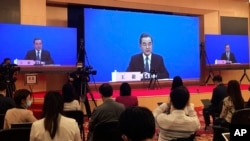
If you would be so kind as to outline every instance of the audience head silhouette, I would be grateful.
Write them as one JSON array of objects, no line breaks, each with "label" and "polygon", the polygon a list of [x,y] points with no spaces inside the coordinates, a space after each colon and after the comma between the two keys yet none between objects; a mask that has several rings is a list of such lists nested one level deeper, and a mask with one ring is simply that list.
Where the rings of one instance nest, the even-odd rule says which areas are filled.
[{"label": "audience head silhouette", "polygon": [[175,109],[179,109],[180,110],[185,108],[189,101],[190,96],[189,92],[187,88],[183,86],[181,86],[177,88],[172,91],[171,90],[170,97],[171,102]]},{"label": "audience head silhouette", "polygon": [[50,91],[45,95],[43,107],[43,117],[45,118],[44,123],[45,130],[49,132],[51,139],[55,139],[54,138],[58,129],[59,122],[58,117],[60,116],[58,115],[63,113],[63,99],[60,93],[55,91]]},{"label": "audience head silhouette", "polygon": [[0,92],[2,92],[1,95],[4,91],[5,94],[6,87],[6,83],[1,81],[0,82]]},{"label": "audience head silhouette", "polygon": [[126,82],[125,82],[121,84],[120,89],[120,95],[123,96],[130,96],[131,94],[131,89],[130,85]]},{"label": "audience head silhouette", "polygon": [[72,102],[73,101],[75,97],[75,93],[74,86],[72,84],[68,83],[66,84],[64,84],[62,88],[62,94],[64,103],[65,102]]},{"label": "audience head silhouette", "polygon": [[99,88],[99,92],[102,96],[103,97],[105,98],[110,97],[113,95],[113,89],[111,85],[107,83],[102,84]]},{"label": "audience head silhouette", "polygon": [[30,95],[31,97],[31,92],[29,90],[25,89],[21,89],[17,90],[14,94],[14,99],[16,106],[16,107],[23,108],[28,108],[31,104],[31,99]]},{"label": "audience head silhouette", "polygon": [[155,120],[151,111],[145,107],[129,107],[120,115],[119,122],[121,134],[124,141],[137,141],[152,140],[154,136],[155,132]]},{"label": "audience head silhouette", "polygon": [[228,82],[227,93],[228,95],[232,101],[234,106],[235,110],[243,109],[244,107],[244,99],[243,99],[241,91],[239,82],[236,80],[231,80]]},{"label": "audience head silhouette", "polygon": [[173,90],[178,87],[183,86],[183,82],[181,77],[180,76],[176,76],[173,78],[172,87],[171,85],[171,90]]}]

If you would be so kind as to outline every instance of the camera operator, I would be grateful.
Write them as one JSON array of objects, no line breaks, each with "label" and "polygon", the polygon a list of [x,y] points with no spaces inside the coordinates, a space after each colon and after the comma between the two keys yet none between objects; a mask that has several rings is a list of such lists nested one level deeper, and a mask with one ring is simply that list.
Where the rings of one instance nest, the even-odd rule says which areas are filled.
[{"label": "camera operator", "polygon": [[85,70],[82,68],[78,68],[77,70],[69,74],[69,76],[68,77],[70,84],[71,82],[75,89],[75,99],[77,99],[80,103],[80,99],[81,97],[84,103],[88,118],[89,117],[91,116],[91,111],[89,103],[87,96],[87,94],[90,90],[89,89],[88,83],[89,79],[89,76],[85,74]]},{"label": "camera operator", "polygon": [[15,83],[17,79],[16,76],[18,71],[20,71],[20,67],[16,67],[18,66],[15,64],[11,64],[11,59],[9,58],[5,58],[3,62],[0,67],[0,79],[4,81],[6,84],[6,96],[12,98],[12,96],[16,89]]}]

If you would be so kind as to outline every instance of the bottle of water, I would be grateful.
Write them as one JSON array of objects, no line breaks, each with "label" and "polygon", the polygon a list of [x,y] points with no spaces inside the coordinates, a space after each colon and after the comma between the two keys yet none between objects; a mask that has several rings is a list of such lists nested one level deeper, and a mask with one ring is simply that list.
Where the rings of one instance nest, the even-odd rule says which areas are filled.
[{"label": "bottle of water", "polygon": [[18,65],[17,64],[18,60],[17,58],[15,59],[14,60],[14,64]]}]

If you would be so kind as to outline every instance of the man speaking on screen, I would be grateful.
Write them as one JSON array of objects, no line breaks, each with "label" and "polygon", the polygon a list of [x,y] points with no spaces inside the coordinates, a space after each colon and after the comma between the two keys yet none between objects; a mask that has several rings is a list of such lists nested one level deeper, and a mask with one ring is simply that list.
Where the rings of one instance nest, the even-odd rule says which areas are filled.
[{"label": "man speaking on screen", "polygon": [[234,52],[233,54],[230,50],[230,46],[231,45],[227,44],[225,46],[225,51],[221,56],[221,60],[226,60],[228,64],[229,62],[229,64],[232,63],[237,63],[236,58],[234,54]]},{"label": "man speaking on screen", "polygon": [[157,78],[161,79],[164,78],[169,78],[169,74],[165,66],[162,56],[152,53],[152,46],[153,42],[152,38],[149,34],[145,33],[142,33],[139,40],[140,47],[142,51],[142,53],[138,54],[132,56],[128,67],[127,70],[127,72],[133,72],[138,71],[143,73],[144,75],[149,76],[147,75],[151,73],[149,72],[153,72],[157,74]]},{"label": "man speaking on screen", "polygon": [[[42,49],[43,45],[42,47],[42,39],[38,38],[36,38],[33,40],[34,48],[33,50],[29,50],[26,55],[25,58],[25,60],[32,60],[36,61],[36,64],[54,64],[54,62],[49,52],[49,51]],[[40,63],[43,62],[45,63]]]}]

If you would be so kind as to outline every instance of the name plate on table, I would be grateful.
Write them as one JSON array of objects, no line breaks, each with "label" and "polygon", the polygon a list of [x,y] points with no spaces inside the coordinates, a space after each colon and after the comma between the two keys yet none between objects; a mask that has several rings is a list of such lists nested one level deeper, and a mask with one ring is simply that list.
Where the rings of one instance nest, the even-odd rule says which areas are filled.
[{"label": "name plate on table", "polygon": [[216,64],[232,64],[232,61],[224,60],[217,60],[216,58],[215,63]]},{"label": "name plate on table", "polygon": [[112,80],[113,82],[120,81],[141,81],[141,72],[112,72]]},{"label": "name plate on table", "polygon": [[19,66],[26,65],[24,66],[34,65],[35,63],[35,61],[33,60],[19,60],[15,59],[14,62],[14,64],[21,65]]},{"label": "name plate on table", "polygon": [[44,61],[34,60],[36,61],[32,60],[21,60],[15,59],[14,62],[14,64],[16,64],[20,66],[25,66],[40,65],[45,65],[45,62]]}]

